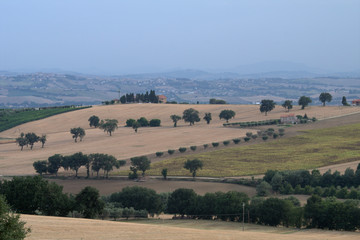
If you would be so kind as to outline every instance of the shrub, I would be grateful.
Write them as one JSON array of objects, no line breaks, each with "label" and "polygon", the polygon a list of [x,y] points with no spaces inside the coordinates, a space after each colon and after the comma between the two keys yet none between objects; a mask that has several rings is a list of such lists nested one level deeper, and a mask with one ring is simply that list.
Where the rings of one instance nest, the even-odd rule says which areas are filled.
[{"label": "shrub", "polygon": [[279,135],[280,134],[274,133],[273,136],[274,139],[276,139]]},{"label": "shrub", "polygon": [[280,133],[284,133],[285,131],[285,129],[283,128],[279,128],[278,131]]},{"label": "shrub", "polygon": [[285,135],[284,133],[279,133],[280,138],[281,137]]},{"label": "shrub", "polygon": [[159,127],[161,124],[161,120],[159,119],[151,119],[149,123],[149,126],[152,127]]},{"label": "shrub", "polygon": [[267,131],[270,132],[274,132],[274,128],[268,128]]},{"label": "shrub", "polygon": [[265,142],[268,138],[268,136],[264,135],[263,137],[262,135],[262,138]]},{"label": "shrub", "polygon": [[176,150],[169,149],[168,152],[169,155],[172,155],[175,151]]},{"label": "shrub", "polygon": [[163,154],[163,152],[156,152],[156,156],[159,157],[161,157]]},{"label": "shrub", "polygon": [[198,148],[196,146],[192,146],[189,148],[193,151],[194,151]]},{"label": "shrub", "polygon": [[208,146],[208,144],[205,144],[203,146],[205,150]]},{"label": "shrub", "polygon": [[240,143],[241,139],[237,138],[235,139],[233,139],[234,144],[236,144]]},{"label": "shrub", "polygon": [[270,184],[265,181],[262,181],[256,188],[257,195],[260,196],[268,196],[270,193],[272,188]]},{"label": "shrub", "polygon": [[126,126],[128,127],[132,127],[133,125],[136,121],[135,119],[128,119],[126,122]]},{"label": "shrub", "polygon": [[246,135],[247,137],[251,137],[252,136],[252,132],[247,132]]},{"label": "shrub", "polygon": [[186,147],[180,147],[179,150],[180,153],[184,153],[187,149]]},{"label": "shrub", "polygon": [[141,127],[144,127],[149,126],[149,122],[148,121],[145,117],[142,117],[136,121],[140,124]]},{"label": "shrub", "polygon": [[223,143],[225,146],[229,145],[230,141],[223,141]]},{"label": "shrub", "polygon": [[253,139],[257,139],[258,136],[255,134],[251,136]]},{"label": "shrub", "polygon": [[212,145],[214,147],[218,147],[219,145],[219,143],[217,142],[213,142]]},{"label": "shrub", "polygon": [[250,138],[249,137],[245,137],[244,140],[246,142],[250,141]]},{"label": "shrub", "polygon": [[317,120],[314,116],[312,119],[313,122],[317,121]]}]

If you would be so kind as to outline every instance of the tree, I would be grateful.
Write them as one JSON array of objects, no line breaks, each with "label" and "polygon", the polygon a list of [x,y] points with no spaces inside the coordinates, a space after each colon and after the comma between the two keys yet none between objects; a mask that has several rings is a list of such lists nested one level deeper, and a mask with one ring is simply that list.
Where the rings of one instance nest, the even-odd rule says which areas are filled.
[{"label": "tree", "polygon": [[42,148],[43,148],[45,143],[46,143],[47,139],[46,135],[44,133],[39,139],[39,140],[42,144]]},{"label": "tree", "polygon": [[174,127],[177,127],[177,123],[180,119],[181,121],[181,116],[175,115],[171,115],[170,117],[174,123]]},{"label": "tree", "polygon": [[212,119],[211,113],[205,113],[205,115],[203,119],[208,123],[206,124],[210,124],[210,122]]},{"label": "tree", "polygon": [[301,110],[302,109],[303,109],[309,105],[309,103],[313,102],[312,101],[309,97],[303,96],[301,96],[298,101],[298,105],[302,106]]},{"label": "tree", "polygon": [[77,142],[77,140],[79,137],[81,142],[82,140],[86,134],[85,135],[85,130],[83,128],[79,127],[75,128],[71,128],[70,133],[73,134],[74,141]]},{"label": "tree", "polygon": [[104,202],[100,199],[100,195],[98,190],[95,188],[88,186],[83,189],[82,189],[80,193],[76,195],[75,199],[76,203],[76,208],[83,214],[85,218],[94,218],[99,215],[102,211],[104,207]]},{"label": "tree", "polygon": [[200,169],[202,169],[203,165],[202,161],[201,161],[198,159],[194,159],[192,160],[187,160],[184,164],[184,168],[189,170],[192,174],[193,178],[195,178],[197,170]]},{"label": "tree", "polygon": [[199,116],[199,112],[196,110],[192,108],[184,110],[183,114],[183,118],[185,122],[189,122],[191,127],[192,124],[193,126],[195,122],[199,122],[200,120]]},{"label": "tree", "polygon": [[192,209],[195,203],[197,196],[193,189],[190,189],[180,188],[171,193],[168,200],[167,211],[167,212],[171,214],[179,214],[183,217],[186,214],[191,214]]},{"label": "tree", "polygon": [[31,232],[30,228],[25,227],[25,222],[21,221],[20,219],[20,215],[12,213],[11,212],[9,207],[5,200],[5,199],[1,194],[0,197],[0,239],[3,240],[11,239],[12,240],[23,240],[26,236],[27,234]]},{"label": "tree", "polygon": [[275,102],[272,100],[267,100],[265,99],[261,101],[260,106],[260,111],[261,113],[265,112],[265,116],[267,116],[267,113],[271,111],[275,108]]},{"label": "tree", "polygon": [[138,121],[137,121],[133,123],[132,127],[134,130],[136,134],[138,130],[138,129],[141,125]]},{"label": "tree", "polygon": [[146,156],[143,156],[139,157],[134,157],[130,159],[131,161],[131,168],[134,170],[132,170],[134,173],[139,170],[142,171],[142,176],[145,176],[145,171],[151,168],[150,167],[151,162]]},{"label": "tree", "polygon": [[349,106],[349,105],[345,96],[343,96],[342,99],[342,105],[345,106]]},{"label": "tree", "polygon": [[23,136],[25,136],[24,133],[21,133],[20,137],[16,138],[16,143],[21,147],[21,151],[22,151],[24,146],[28,144],[26,138]]},{"label": "tree", "polygon": [[34,133],[27,133],[26,135],[25,133],[25,138],[27,142],[30,146],[30,149],[34,149],[33,148],[34,143],[38,142],[40,138],[39,136],[38,136]]},{"label": "tree", "polygon": [[76,178],[78,175],[78,169],[82,166],[86,165],[89,160],[87,155],[84,155],[81,151],[70,156],[70,166],[69,164],[70,169],[74,170],[76,174],[75,175]]},{"label": "tree", "polygon": [[292,101],[290,100],[284,100],[286,101],[282,104],[282,108],[283,106],[285,108],[287,112],[291,111],[289,110],[293,108]]},{"label": "tree", "polygon": [[234,118],[236,114],[235,113],[234,111],[230,110],[222,110],[219,115],[220,120],[221,119],[225,119],[226,121],[227,123],[229,119]]},{"label": "tree", "polygon": [[149,121],[144,117],[142,117],[137,120],[137,121],[140,125],[141,127],[145,127],[149,126]]},{"label": "tree", "polygon": [[168,170],[169,169],[165,168],[163,169],[162,169],[161,173],[165,181],[167,178],[167,174]]},{"label": "tree", "polygon": [[270,193],[272,188],[270,184],[268,182],[264,181],[262,181],[258,186],[257,184],[256,191],[258,196],[268,196]]},{"label": "tree", "polygon": [[38,174],[42,175],[42,173],[46,173],[47,171],[47,161],[45,160],[41,161],[37,161],[33,163],[33,166],[37,173],[40,173]]},{"label": "tree", "polygon": [[135,119],[127,119],[126,124],[127,127],[132,127],[133,125],[136,121]]},{"label": "tree", "polygon": [[62,155],[58,154],[56,154],[54,155],[49,157],[48,160],[48,172],[51,174],[56,174],[57,177],[58,170],[61,166],[62,159]]},{"label": "tree", "polygon": [[94,126],[96,128],[99,126],[100,122],[100,120],[98,116],[92,115],[94,116],[92,116],[88,119],[90,127]]},{"label": "tree", "polygon": [[326,102],[331,102],[332,98],[332,95],[330,93],[324,92],[319,95],[319,99],[323,104],[324,107]]},{"label": "tree", "polygon": [[212,98],[209,100],[209,104],[227,104],[226,101],[219,99]]},{"label": "tree", "polygon": [[114,132],[118,127],[118,121],[115,119],[105,119],[105,122],[102,120],[100,124],[99,128],[104,130],[104,132],[106,132],[110,134],[110,136],[112,136],[112,132]]},{"label": "tree", "polygon": [[159,127],[161,124],[161,120],[159,119],[151,119],[149,123],[149,126],[152,127]]}]

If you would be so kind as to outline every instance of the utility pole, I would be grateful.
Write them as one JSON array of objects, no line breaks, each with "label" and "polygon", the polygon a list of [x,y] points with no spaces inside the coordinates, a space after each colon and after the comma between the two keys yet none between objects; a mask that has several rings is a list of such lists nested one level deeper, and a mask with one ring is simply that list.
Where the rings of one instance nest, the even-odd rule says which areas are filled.
[{"label": "utility pole", "polygon": [[244,230],[244,214],[245,212],[244,211],[245,203],[242,204],[243,208],[243,232]]},{"label": "utility pole", "polygon": [[120,89],[119,87],[118,94],[119,94],[119,98],[118,98],[120,102]]}]

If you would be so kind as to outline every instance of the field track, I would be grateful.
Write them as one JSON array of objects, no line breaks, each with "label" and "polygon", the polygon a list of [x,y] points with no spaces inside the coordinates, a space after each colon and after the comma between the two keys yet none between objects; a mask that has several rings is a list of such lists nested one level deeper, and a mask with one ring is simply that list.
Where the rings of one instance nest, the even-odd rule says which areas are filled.
[{"label": "field track", "polygon": [[241,231],[241,223],[202,221],[197,222],[189,221],[168,220],[172,225],[166,223],[148,224],[144,224],[95,220],[68,218],[52,217],[28,215],[22,215],[22,219],[32,228],[32,233],[25,239],[30,240],[78,240],[82,239],[87,240],[141,240],[145,239],[152,240],[218,240],[233,240],[237,239],[258,240],[268,239],[269,240],[301,240],[305,239],[312,240],[321,240],[325,239],[332,240],[352,240],[359,239],[360,233],[313,230],[304,230],[300,231],[292,229],[280,228],[272,228],[254,225],[245,225],[245,232]]},{"label": "field track", "polygon": [[[267,117],[260,113],[258,105],[198,105],[130,104],[127,105],[97,106],[91,108],[63,114],[33,122],[24,124],[0,133],[0,138],[17,138],[21,132],[34,132],[39,135],[47,133],[48,141],[43,150],[38,143],[33,150],[26,149],[22,150],[14,143],[0,144],[0,175],[19,175],[34,174],[32,163],[38,160],[45,160],[50,156],[57,153],[65,155],[81,151],[88,154],[97,152],[110,154],[120,159],[127,159],[134,156],[150,154],[159,151],[165,152],[169,149],[177,149],[181,147],[188,147],[194,145],[200,146],[205,143],[218,142],[244,136],[248,129],[223,128],[223,122],[217,117],[222,109],[233,109],[236,113],[236,117],[229,122],[254,121],[278,118],[285,113],[283,107],[277,106]],[[319,119],[331,118],[360,112],[360,107],[328,107],[313,106],[302,110],[296,105],[291,113],[303,115],[306,113],[309,117],[315,117]],[[173,114],[182,115],[183,110],[191,107],[199,110],[201,117],[207,112],[212,112],[213,120],[208,126],[203,120],[191,127],[181,121],[178,128],[173,128],[169,116]],[[98,115],[101,119],[112,118],[118,119],[120,127],[111,138],[99,129],[89,128],[87,119],[93,115]],[[130,128],[122,127],[128,118],[139,119],[142,115],[148,119],[159,118],[162,122],[162,126],[158,128],[140,128],[137,134]],[[83,142],[74,143],[69,132],[70,128],[79,126],[86,129],[86,135]],[[303,127],[311,128],[311,123]],[[337,124],[336,119],[328,119],[333,121]]]}]

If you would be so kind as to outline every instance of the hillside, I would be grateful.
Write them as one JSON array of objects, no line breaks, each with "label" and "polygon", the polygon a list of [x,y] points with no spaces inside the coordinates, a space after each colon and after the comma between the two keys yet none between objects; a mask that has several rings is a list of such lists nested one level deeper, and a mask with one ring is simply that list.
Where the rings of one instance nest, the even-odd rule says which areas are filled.
[{"label": "hillside", "polygon": [[[152,104],[130,104],[126,105],[95,106],[91,108],[63,114],[24,124],[0,133],[0,138],[17,138],[21,132],[34,132],[39,135],[46,134],[48,141],[43,149],[37,144],[32,151],[25,148],[22,152],[15,143],[0,144],[0,175],[13,175],[34,174],[32,165],[34,161],[47,159],[51,155],[59,153],[65,155],[77,152],[90,153],[97,152],[111,154],[119,159],[123,159],[170,149],[177,149],[183,146],[200,145],[217,141],[222,141],[244,136],[248,130],[244,129],[225,128],[221,125],[225,122],[217,117],[222,109],[231,109],[236,112],[236,117],[229,122],[254,121],[278,118],[285,113],[283,108],[278,106],[266,116],[260,113],[258,105],[174,105]],[[346,115],[360,111],[359,107],[327,107],[313,106],[302,110],[296,105],[291,113],[303,115],[306,113],[309,117],[314,117],[322,119]],[[191,107],[199,110],[202,119],[205,112],[212,112],[213,120],[208,126],[204,120],[191,127],[181,120],[175,129],[169,116],[173,114],[181,115],[184,110]],[[89,128],[88,118],[93,115],[98,115],[101,119],[112,118],[118,119],[120,127],[111,137],[99,129]],[[148,119],[157,118],[162,121],[162,126],[158,128],[140,128],[137,134],[130,128],[123,127],[127,119],[132,118],[137,119],[143,116]],[[82,142],[74,143],[70,133],[70,128],[81,126],[86,130],[86,136]]]},{"label": "hillside", "polygon": [[22,215],[22,219],[27,222],[27,226],[31,226],[32,230],[31,234],[25,239],[30,240],[73,240],[77,239],[96,240],[116,240],[114,239],[131,240],[143,239],[156,240],[162,239],[171,240],[181,240],[185,239],[192,240],[213,240],[226,239],[230,240],[241,239],[256,240],[269,239],[284,240],[288,239],[295,240],[310,239],[317,240],[322,239],[335,240],[346,239],[350,240],[359,238],[359,233],[313,230],[304,230],[300,231],[293,229],[273,228],[255,225],[246,225],[243,233],[241,223],[232,223],[212,221],[182,221],[178,220],[174,221],[169,220],[165,221],[157,221],[155,225],[148,221],[151,224],[144,224],[95,220],[71,218],[49,217],[44,216]]}]

